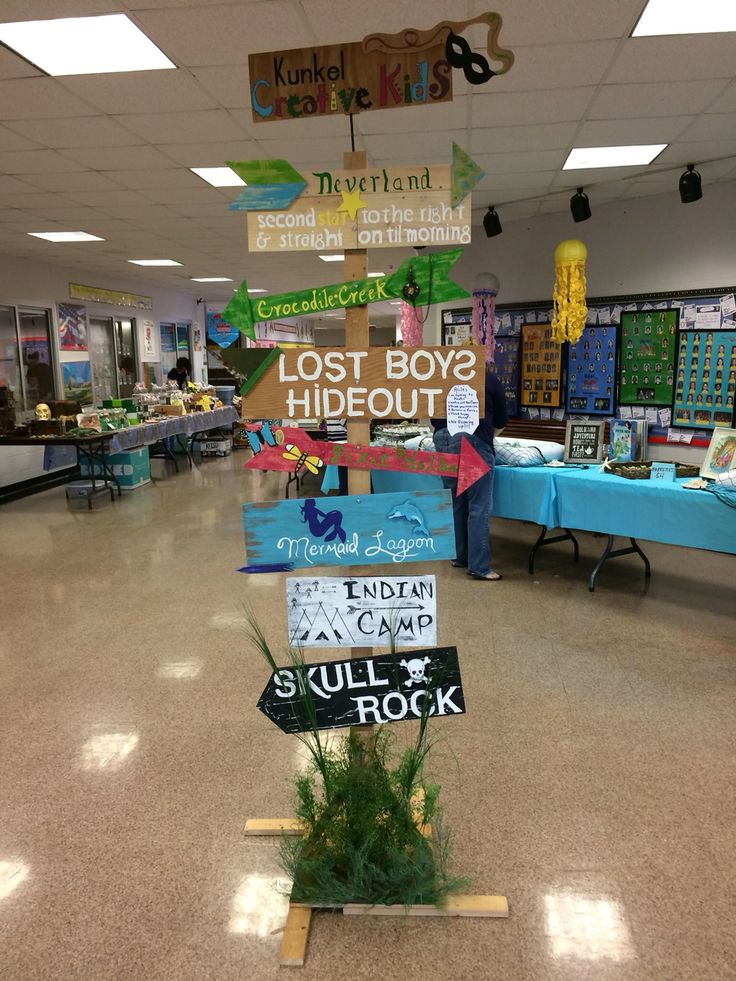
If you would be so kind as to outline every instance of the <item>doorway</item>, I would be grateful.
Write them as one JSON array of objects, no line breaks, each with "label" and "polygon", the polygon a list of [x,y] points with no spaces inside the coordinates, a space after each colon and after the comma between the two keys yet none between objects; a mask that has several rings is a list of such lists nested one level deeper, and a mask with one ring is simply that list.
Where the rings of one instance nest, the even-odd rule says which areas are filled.
[{"label": "doorway", "polygon": [[112,318],[89,318],[89,353],[91,365],[92,387],[93,402],[99,406],[103,400],[118,398],[118,370],[115,346],[114,328]]}]

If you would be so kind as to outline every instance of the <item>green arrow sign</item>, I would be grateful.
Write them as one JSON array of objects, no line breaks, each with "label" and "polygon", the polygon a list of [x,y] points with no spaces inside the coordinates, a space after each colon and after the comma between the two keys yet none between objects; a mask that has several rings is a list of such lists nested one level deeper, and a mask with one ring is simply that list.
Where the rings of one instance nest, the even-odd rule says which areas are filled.
[{"label": "green arrow sign", "polygon": [[348,307],[360,306],[393,298],[402,298],[418,307],[470,296],[466,290],[448,278],[449,269],[463,252],[462,248],[406,259],[396,272],[387,277],[370,278],[288,293],[276,294],[252,301],[248,294],[247,283],[243,282],[222,313],[223,319],[251,338],[255,339],[254,323],[258,322],[312,315]]}]

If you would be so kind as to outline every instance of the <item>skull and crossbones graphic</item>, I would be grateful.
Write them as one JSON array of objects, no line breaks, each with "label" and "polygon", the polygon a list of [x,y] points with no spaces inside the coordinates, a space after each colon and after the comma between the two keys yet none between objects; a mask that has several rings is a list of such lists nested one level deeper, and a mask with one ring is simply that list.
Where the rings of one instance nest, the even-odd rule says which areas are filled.
[{"label": "skull and crossbones graphic", "polygon": [[431,660],[428,656],[423,658],[415,658],[408,660],[403,659],[398,663],[409,672],[409,678],[404,682],[405,686],[410,687],[414,684],[422,684],[426,679],[426,670]]}]

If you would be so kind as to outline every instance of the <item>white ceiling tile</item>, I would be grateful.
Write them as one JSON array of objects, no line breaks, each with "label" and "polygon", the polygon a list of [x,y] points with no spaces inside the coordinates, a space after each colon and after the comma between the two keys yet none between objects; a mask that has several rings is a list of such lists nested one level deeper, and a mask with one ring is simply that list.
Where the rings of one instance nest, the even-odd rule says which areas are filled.
[{"label": "white ceiling tile", "polygon": [[[552,44],[622,37],[631,32],[641,11],[643,0],[623,0],[596,2],[592,0],[582,3],[577,0],[546,0],[543,6],[536,0],[496,0],[490,5],[487,0],[473,0],[473,8],[476,15],[492,9],[503,16],[503,27],[499,40],[502,45],[511,46],[529,44]],[[427,14],[419,23],[425,24]],[[467,16],[458,12],[457,17]]]},{"label": "white ceiling tile", "polygon": [[[441,13],[428,7],[426,0],[403,0],[400,4],[388,3],[383,0],[374,0],[365,4],[337,3],[332,0],[302,0],[301,5],[314,35],[321,44],[328,44],[361,40],[367,35],[378,31],[388,34],[412,27],[428,28],[449,14],[444,8]],[[267,50],[262,45],[257,50]]]},{"label": "white ceiling tile", "polygon": [[[418,162],[450,162],[452,150],[451,143],[455,141],[462,145],[465,141],[465,130],[451,130],[440,133],[429,130],[412,133],[410,138],[403,140],[389,134],[376,134],[362,137],[363,142],[375,163],[379,163],[384,160],[414,160]],[[334,146],[331,159],[340,159],[342,151],[349,148],[340,141],[331,141]]]},{"label": "white ceiling tile", "polygon": [[116,0],[30,0],[2,0],[2,12],[3,20],[7,22],[50,19],[66,17],[74,17],[119,11],[124,5]]},{"label": "white ceiling tile", "polygon": [[201,179],[195,175],[187,168],[172,168],[158,170],[141,170],[109,171],[108,176],[118,184],[126,188],[137,189],[174,188],[174,187],[193,188],[201,186]]},{"label": "white ceiling tile", "polygon": [[206,143],[210,141],[225,142],[244,138],[245,134],[236,124],[232,116],[222,109],[187,112],[146,114],[140,115],[133,114],[119,117],[130,130],[151,143],[159,145],[180,143],[184,136],[193,142]]},{"label": "white ceiling tile", "polygon": [[146,169],[161,168],[170,168],[170,162],[162,153],[153,146],[143,145],[126,147],[106,148],[70,148],[63,151],[65,157],[72,161],[96,171],[103,171],[135,168],[139,166]]},{"label": "white ceiling tile", "polygon": [[676,36],[641,37],[627,39],[621,47],[607,79],[611,83],[625,83],[724,79],[732,77],[734,64],[736,60],[736,34],[692,34]]},{"label": "white ceiling tile", "polygon": [[301,48],[317,41],[317,37],[309,37],[298,7],[284,0],[263,1],[233,5],[211,5],[181,9],[153,10],[139,11],[137,18],[143,30],[171,59],[181,66],[212,65],[215,51],[218,64],[240,64],[244,59],[244,52],[259,50],[284,50],[290,48]]},{"label": "white ceiling tile", "polygon": [[63,85],[91,105],[111,115],[144,113],[197,111],[216,107],[214,100],[208,96],[186,70],[159,70],[134,73],[115,73],[98,75],[68,76],[63,79]]},{"label": "white ceiling tile", "polygon": [[[7,48],[0,46],[0,79],[5,79],[31,77],[35,76],[40,77],[42,73],[28,62],[23,59]],[[4,5],[0,11],[4,23],[7,20]]]},{"label": "white ceiling tile", "polygon": [[[467,125],[468,97],[461,96],[451,102],[417,106],[401,109],[365,112],[354,117],[354,124],[357,132],[364,135],[383,134],[392,134],[395,138],[397,134],[420,132],[436,132],[441,141],[444,137],[444,132],[448,130],[456,130]],[[349,140],[349,117],[343,117],[341,124],[341,131]]]},{"label": "white ceiling tile", "polygon": [[577,122],[567,122],[544,125],[514,126],[503,126],[487,128],[472,128],[470,139],[470,153],[506,152],[561,149],[569,147],[578,126]]},{"label": "white ceiling tile", "polygon": [[81,170],[70,173],[48,173],[28,175],[26,181],[36,187],[50,191],[73,191],[77,190],[92,191],[111,189],[117,189],[117,185],[105,175],[89,170]]},{"label": "white ceiling tile", "polygon": [[598,119],[631,117],[678,116],[702,112],[723,88],[723,83],[719,81],[676,81],[664,83],[604,85],[597,94],[587,113],[588,119]]},{"label": "white ceiling tile", "polygon": [[698,117],[691,116],[668,116],[660,118],[637,118],[594,120],[581,123],[575,135],[574,145],[580,147],[614,146],[644,144],[669,143],[679,138],[689,125]]},{"label": "white ceiling tile", "polygon": [[610,180],[622,180],[627,177],[641,173],[645,169],[640,166],[629,167],[595,168],[576,170],[561,171],[556,174],[552,185],[558,187],[562,186],[572,188],[606,182]]},{"label": "white ceiling tile", "polygon": [[51,119],[59,117],[82,116],[90,113],[90,105],[67,90],[56,80],[48,77],[35,77],[33,78],[11,79],[3,82],[0,86],[0,117],[3,121],[31,119]]},{"label": "white ceiling tile", "polygon": [[0,174],[0,195],[9,195],[27,193],[32,193],[36,185],[25,182],[15,177],[11,177],[6,175]]},{"label": "white ceiling tile", "polygon": [[42,120],[15,121],[8,124],[16,133],[45,146],[53,148],[129,146],[142,141],[111,119],[100,115]]},{"label": "white ceiling tile", "polygon": [[732,81],[723,91],[707,108],[707,113],[718,112],[731,112],[736,111],[736,81]]},{"label": "white ceiling tile", "polygon": [[514,49],[515,59],[512,69],[507,73],[493,79],[479,90],[489,94],[502,95],[511,92],[596,85],[602,81],[617,48],[618,40],[605,41],[591,41],[585,44],[545,44],[537,46],[525,46]]},{"label": "white ceiling tile", "polygon": [[723,140],[680,142],[671,144],[658,158],[658,164],[685,164],[691,162],[697,163],[703,161],[736,156],[736,139],[725,139]]},{"label": "white ceiling tile", "polygon": [[[349,138],[331,137],[321,139],[316,136],[299,140],[290,140],[278,136],[278,126],[269,128],[269,135],[277,138],[262,139],[258,141],[261,155],[267,158],[284,158],[295,164],[321,158],[323,167],[341,163],[344,152],[350,150]],[[393,149],[397,149],[397,142],[395,138],[372,136],[361,139],[373,153],[373,141],[379,140],[390,144]],[[361,148],[356,141],[356,150]],[[420,134],[427,137],[431,134]]]},{"label": "white ceiling tile", "polygon": [[529,189],[535,189],[541,186],[548,188],[558,171],[547,171],[545,172],[534,172],[526,174],[494,174],[490,175],[491,180],[490,187],[502,190],[509,189],[520,189],[526,192],[518,196],[525,196],[529,193]]},{"label": "white ceiling tile", "polygon": [[38,192],[28,193],[18,193],[12,194],[0,193],[0,206],[7,207],[15,207],[27,210],[32,210],[37,213],[48,208],[58,207],[68,203],[67,199],[63,196],[50,193]]},{"label": "white ceiling tile", "polygon": [[[223,201],[223,197],[216,189],[204,185],[199,188],[162,188],[141,191],[141,196],[155,202],[166,204],[209,204],[219,208],[227,208],[227,199]],[[236,193],[230,194],[230,199],[235,197]],[[230,191],[237,192],[237,187]]]},{"label": "white ceiling tile", "polygon": [[487,127],[543,124],[579,120],[583,115],[595,91],[595,87],[582,87],[577,88],[517,93],[510,93],[503,95],[479,94],[471,99],[471,118],[473,127]]},{"label": "white ceiling tile", "polygon": [[545,151],[532,151],[512,153],[497,153],[485,154],[474,151],[473,158],[478,165],[485,171],[486,175],[491,177],[495,174],[504,174],[508,175],[526,173],[536,173],[555,170],[560,167],[564,161],[566,154],[564,150],[549,150]]},{"label": "white ceiling tile", "polygon": [[14,131],[15,124],[11,122],[10,126],[0,126],[0,150],[1,152],[39,149],[39,143],[25,137]]},{"label": "white ceiling tile", "polygon": [[217,103],[226,108],[242,108],[250,105],[250,86],[247,59],[243,58],[241,63],[223,66],[208,64],[192,68],[192,74],[199,84]]},{"label": "white ceiling tile", "polygon": [[94,208],[105,207],[109,205],[130,205],[147,206],[148,199],[132,190],[122,189],[109,189],[105,191],[81,191],[71,192],[68,197],[73,198],[80,206]]},{"label": "white ceiling tile", "polygon": [[736,112],[731,113],[711,113],[702,115],[696,118],[692,124],[680,134],[680,141],[688,142],[698,140],[718,140],[731,137],[736,137]]},{"label": "white ceiling tile", "polygon": [[82,169],[79,164],[64,157],[56,151],[43,149],[26,151],[0,152],[0,171],[6,174],[13,175],[78,171]]},{"label": "white ceiling tile", "polygon": [[262,159],[268,156],[255,142],[246,140],[234,143],[202,143],[170,144],[163,147],[161,152],[170,158],[169,167],[172,161],[186,167],[199,167],[224,166],[226,160],[241,160]]},{"label": "white ceiling tile", "polygon": [[482,182],[473,193],[473,212],[478,211],[484,213],[489,205],[501,205],[519,200],[540,198],[546,195],[548,188],[548,184],[541,184],[536,187],[517,187],[500,189],[492,180]]}]

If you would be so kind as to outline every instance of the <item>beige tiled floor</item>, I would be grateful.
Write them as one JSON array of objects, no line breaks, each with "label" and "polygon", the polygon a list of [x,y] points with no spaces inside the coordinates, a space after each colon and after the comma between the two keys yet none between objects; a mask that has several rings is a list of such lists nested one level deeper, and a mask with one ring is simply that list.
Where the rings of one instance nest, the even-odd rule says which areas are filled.
[{"label": "beige tiled floor", "polygon": [[[61,488],[0,508],[2,571],[0,654],[0,977],[5,981],[221,981],[275,978],[284,902],[273,885],[280,877],[276,842],[242,839],[244,817],[288,815],[298,747],[254,709],[268,672],[243,637],[242,606],[253,605],[277,646],[286,639],[282,576],[247,577],[234,573],[243,558],[239,502],[275,496],[275,477],[243,473],[235,456],[159,482],[97,512],[70,513]],[[603,543],[583,534],[578,568],[563,545],[542,551],[535,576],[526,574],[527,551],[537,532],[528,525],[494,523],[495,564],[506,577],[498,584],[474,583],[442,562],[430,570],[439,576],[440,642],[459,646],[469,714],[436,724],[444,737],[431,762],[455,836],[455,868],[480,892],[504,892],[512,905],[508,921],[358,920],[320,913],[315,919],[304,979],[498,979],[502,981],[711,981],[736,978],[736,844],[736,680],[734,558],[649,544],[654,576],[647,591],[636,558],[619,559],[601,574],[596,594],[588,594],[586,577]]]}]

